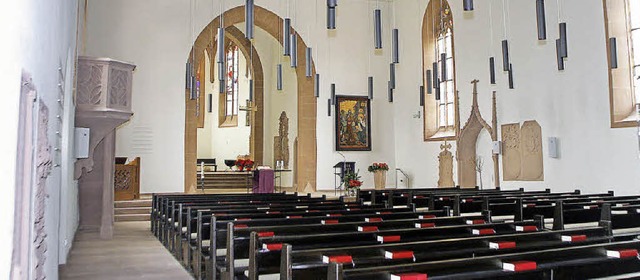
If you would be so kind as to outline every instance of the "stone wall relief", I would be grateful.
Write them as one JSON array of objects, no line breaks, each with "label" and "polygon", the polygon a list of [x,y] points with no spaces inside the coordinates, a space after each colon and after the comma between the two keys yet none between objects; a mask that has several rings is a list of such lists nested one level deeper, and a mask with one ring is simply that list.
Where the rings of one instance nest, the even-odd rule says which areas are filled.
[{"label": "stone wall relief", "polygon": [[534,120],[529,121],[525,121],[521,127],[519,123],[502,125],[503,155],[502,159],[504,176],[502,180],[509,181],[544,181],[544,175],[542,149],[542,143],[541,126]]},{"label": "stone wall relief", "polygon": [[289,130],[289,119],[287,116],[285,111],[283,111],[280,116],[279,121],[279,135],[274,137],[274,167],[278,161],[284,162],[282,168],[289,169],[289,161],[290,157],[288,132]]}]

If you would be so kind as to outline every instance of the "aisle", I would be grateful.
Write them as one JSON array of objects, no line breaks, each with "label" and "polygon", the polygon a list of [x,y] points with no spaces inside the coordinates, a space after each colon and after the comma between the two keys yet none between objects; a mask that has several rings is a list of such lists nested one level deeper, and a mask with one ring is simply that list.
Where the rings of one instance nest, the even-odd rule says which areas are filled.
[{"label": "aisle", "polygon": [[96,232],[78,232],[67,265],[60,269],[60,279],[90,279],[94,280],[105,279],[115,280],[124,279],[193,279],[175,259],[153,236],[149,230],[149,222],[117,222],[115,227],[113,240],[100,240]]}]

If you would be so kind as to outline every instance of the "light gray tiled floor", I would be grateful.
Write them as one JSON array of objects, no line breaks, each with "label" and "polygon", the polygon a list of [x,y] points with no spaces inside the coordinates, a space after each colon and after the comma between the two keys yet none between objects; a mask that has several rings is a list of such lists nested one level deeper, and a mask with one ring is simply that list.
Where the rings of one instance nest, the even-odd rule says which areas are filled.
[{"label": "light gray tiled floor", "polygon": [[114,240],[100,240],[97,232],[78,232],[67,264],[60,271],[60,279],[85,279],[100,280],[104,279],[115,280],[140,279],[193,279],[190,275],[157,240],[149,230],[149,222],[120,222],[115,224]]}]

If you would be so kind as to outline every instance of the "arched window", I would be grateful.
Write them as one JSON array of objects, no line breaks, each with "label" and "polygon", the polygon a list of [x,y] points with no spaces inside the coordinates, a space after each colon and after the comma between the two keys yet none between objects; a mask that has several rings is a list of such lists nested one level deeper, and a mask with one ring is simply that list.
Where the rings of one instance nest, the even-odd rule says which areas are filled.
[{"label": "arched window", "polygon": [[237,119],[239,107],[238,93],[239,93],[238,83],[239,71],[239,49],[234,43],[229,43],[226,48],[225,55],[226,61],[226,65],[225,94],[221,96],[220,101],[219,119],[221,127],[234,127],[238,125],[238,119]]},{"label": "arched window", "polygon": [[225,116],[238,116],[238,74],[239,54],[238,47],[232,44],[227,48],[226,54],[227,62],[227,70],[228,76],[226,82],[226,97]]},{"label": "arched window", "polygon": [[[604,0],[605,19],[607,38],[607,51],[616,53],[617,59],[612,62],[612,56],[609,56],[609,66],[611,121],[611,127],[625,127],[636,126],[638,118],[635,109],[640,100],[640,0]],[[611,41],[615,41],[615,50],[611,50],[614,46]]]},{"label": "arched window", "polygon": [[[432,88],[425,91],[424,123],[424,140],[429,141],[450,140],[455,139],[458,124],[456,102],[457,94],[455,80],[455,73],[453,33],[453,21],[452,14],[447,0],[431,0],[428,5],[423,20],[422,36],[423,50],[423,73],[427,73],[427,69],[431,71]],[[424,85],[428,85],[427,78],[424,74]],[[435,62],[437,66],[433,68]]]}]

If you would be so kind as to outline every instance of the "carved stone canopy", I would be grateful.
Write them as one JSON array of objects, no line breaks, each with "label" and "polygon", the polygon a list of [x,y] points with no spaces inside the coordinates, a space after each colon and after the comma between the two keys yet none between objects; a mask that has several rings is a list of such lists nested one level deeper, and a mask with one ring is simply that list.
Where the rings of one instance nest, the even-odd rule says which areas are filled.
[{"label": "carved stone canopy", "polygon": [[[479,134],[485,128],[491,136],[492,141],[497,141],[497,124],[496,101],[495,91],[493,92],[492,113],[492,127],[485,121],[481,115],[478,104],[478,96],[477,87],[478,79],[471,82],[473,85],[473,100],[471,112],[469,118],[461,131],[457,140],[458,181],[461,187],[467,188],[471,188],[476,186],[477,179],[476,174],[476,145]],[[499,188],[499,182],[498,155],[493,155],[494,166],[495,186]]]}]

